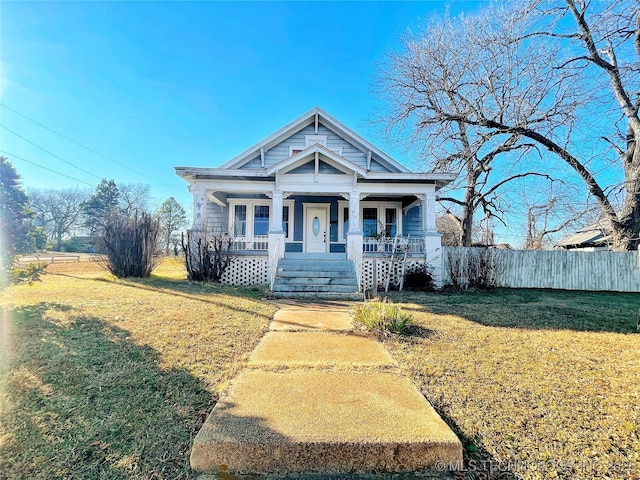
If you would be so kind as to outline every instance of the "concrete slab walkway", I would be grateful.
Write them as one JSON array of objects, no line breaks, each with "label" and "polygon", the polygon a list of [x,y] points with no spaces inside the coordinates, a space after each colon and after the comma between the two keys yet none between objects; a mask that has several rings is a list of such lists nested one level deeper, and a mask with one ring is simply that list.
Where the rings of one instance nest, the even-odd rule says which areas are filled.
[{"label": "concrete slab walkway", "polygon": [[353,333],[348,313],[349,304],[304,304],[283,301],[270,326],[272,331],[268,332],[254,351],[247,367],[233,382],[227,394],[218,402],[195,439],[191,455],[191,466],[195,471],[212,473],[227,472],[242,474],[279,474],[377,472],[409,472],[462,462],[462,447],[460,441],[411,382],[400,374],[393,359],[380,342]]}]

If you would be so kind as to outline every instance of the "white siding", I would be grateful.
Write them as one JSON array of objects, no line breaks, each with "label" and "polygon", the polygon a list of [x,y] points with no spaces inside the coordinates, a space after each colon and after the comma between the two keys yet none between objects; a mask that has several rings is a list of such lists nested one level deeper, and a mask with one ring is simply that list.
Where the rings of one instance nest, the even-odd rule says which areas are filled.
[{"label": "white siding", "polygon": [[217,231],[226,232],[228,229],[228,208],[223,208],[216,204],[212,202],[207,202],[206,211],[206,221],[207,225],[215,229],[216,233]]},{"label": "white siding", "polygon": [[[550,251],[516,251],[492,249],[498,259],[499,286],[513,288],[539,288],[596,291],[640,292],[640,281],[639,252],[612,252],[608,251],[592,252]],[[448,280],[448,254],[465,255],[469,249],[462,247],[443,247],[445,268],[443,273],[445,284]]]}]

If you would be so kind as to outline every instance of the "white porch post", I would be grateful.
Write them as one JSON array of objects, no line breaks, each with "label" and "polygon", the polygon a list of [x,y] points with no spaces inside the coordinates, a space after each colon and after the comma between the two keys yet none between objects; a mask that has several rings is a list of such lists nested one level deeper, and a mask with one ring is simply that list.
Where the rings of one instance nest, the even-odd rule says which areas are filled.
[{"label": "white porch post", "polygon": [[348,194],[349,204],[349,229],[346,235],[347,241],[346,250],[347,254],[347,258],[353,262],[359,287],[361,286],[362,265],[363,251],[363,235],[360,229],[360,193],[356,192],[352,192]]},{"label": "white porch post", "polygon": [[268,276],[271,287],[275,277],[278,260],[284,257],[285,245],[285,233],[282,228],[282,222],[283,200],[284,196],[282,191],[278,190],[273,190],[270,194],[272,201],[272,206],[270,214],[270,228],[268,232]]},{"label": "white porch post", "polygon": [[441,236],[436,229],[436,217],[435,208],[436,196],[435,191],[429,191],[419,196],[422,203],[422,221],[424,240],[424,247],[425,257],[427,264],[433,267],[434,280],[436,285],[441,285],[443,274],[443,262],[441,242]]},{"label": "white porch post", "polygon": [[423,194],[421,199],[423,207],[422,209],[423,229],[424,233],[432,233],[436,232],[435,211],[435,207],[436,197],[435,192],[428,192]]},{"label": "white porch post", "polygon": [[192,228],[196,230],[204,229],[206,222],[206,189],[195,186],[191,186],[189,189],[192,194],[193,198],[193,221]]}]

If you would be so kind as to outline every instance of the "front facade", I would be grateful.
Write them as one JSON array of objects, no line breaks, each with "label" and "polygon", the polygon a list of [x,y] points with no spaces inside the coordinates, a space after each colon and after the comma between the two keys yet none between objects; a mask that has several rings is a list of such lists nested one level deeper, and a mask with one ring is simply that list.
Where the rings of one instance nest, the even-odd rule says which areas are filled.
[{"label": "front facade", "polygon": [[234,240],[235,259],[227,278],[228,283],[239,284],[270,283],[275,276],[279,260],[289,255],[301,258],[344,257],[352,262],[361,288],[371,288],[371,259],[387,257],[394,244],[402,244],[414,262],[429,262],[439,277],[440,261],[440,236],[435,229],[435,206],[437,190],[452,180],[451,174],[417,173],[411,172],[319,108],[315,108],[218,168],[175,167],[177,174],[189,183],[189,189],[193,196],[193,230],[208,228],[229,233]]}]

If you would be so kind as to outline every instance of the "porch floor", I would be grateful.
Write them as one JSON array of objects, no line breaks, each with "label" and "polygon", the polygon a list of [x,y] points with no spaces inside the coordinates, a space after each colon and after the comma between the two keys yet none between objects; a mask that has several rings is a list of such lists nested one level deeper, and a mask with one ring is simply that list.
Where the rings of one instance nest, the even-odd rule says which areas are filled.
[{"label": "porch floor", "polygon": [[[271,329],[255,350],[246,369],[234,380],[228,393],[216,405],[195,440],[191,455],[191,467],[199,472],[242,474],[324,474],[386,472],[442,471],[451,465],[462,465],[462,446],[458,439],[409,379],[401,375],[394,361],[381,344],[369,338],[343,331],[351,327],[345,306],[336,305],[321,309],[305,310],[288,301],[278,313],[286,318],[288,325],[294,324],[296,313],[305,319],[299,323],[299,330],[282,329],[282,323],[272,322]],[[332,329],[317,328],[325,318],[338,317]]]}]

